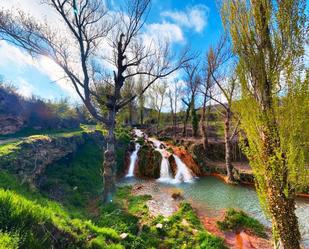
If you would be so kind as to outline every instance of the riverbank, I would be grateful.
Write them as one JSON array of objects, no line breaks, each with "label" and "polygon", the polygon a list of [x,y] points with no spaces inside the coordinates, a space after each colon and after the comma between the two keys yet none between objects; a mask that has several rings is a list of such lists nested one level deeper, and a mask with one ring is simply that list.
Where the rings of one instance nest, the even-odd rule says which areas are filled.
[{"label": "riverbank", "polygon": [[204,206],[190,198],[184,198],[183,191],[176,186],[170,185],[163,185],[158,182],[149,180],[147,181],[139,181],[135,185],[133,183],[132,194],[139,195],[150,194],[153,198],[146,203],[151,215],[155,217],[161,215],[165,217],[169,217],[179,210],[180,204],[184,201],[189,202],[206,230],[212,234],[221,238],[224,239],[225,245],[232,249],[257,249],[255,248],[271,249],[272,247],[270,230],[267,228],[268,239],[262,238],[255,235],[244,229],[237,231],[232,231],[224,232],[219,229],[217,223],[218,221],[222,221],[224,217],[225,211],[224,209],[220,210],[220,215],[213,217],[209,216],[205,210]]}]

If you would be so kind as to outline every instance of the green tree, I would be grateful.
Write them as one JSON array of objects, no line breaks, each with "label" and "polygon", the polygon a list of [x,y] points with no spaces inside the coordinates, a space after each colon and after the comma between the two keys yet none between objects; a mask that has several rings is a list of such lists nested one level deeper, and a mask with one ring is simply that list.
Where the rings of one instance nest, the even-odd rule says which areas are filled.
[{"label": "green tree", "polygon": [[233,42],[235,52],[238,56],[239,61],[237,72],[241,82],[243,99],[240,108],[242,119],[242,127],[245,131],[248,144],[245,150],[255,175],[257,189],[263,208],[272,220],[273,232],[276,248],[293,249],[300,249],[300,236],[297,218],[295,214],[295,192],[306,175],[304,168],[304,149],[303,142],[308,143],[308,138],[304,134],[305,112],[308,116],[308,80],[301,81],[299,77],[302,67],[303,48],[305,33],[306,17],[304,13],[305,7],[305,0],[289,0],[281,1],[261,0],[243,1],[225,0],[222,9],[223,22],[230,32]]}]

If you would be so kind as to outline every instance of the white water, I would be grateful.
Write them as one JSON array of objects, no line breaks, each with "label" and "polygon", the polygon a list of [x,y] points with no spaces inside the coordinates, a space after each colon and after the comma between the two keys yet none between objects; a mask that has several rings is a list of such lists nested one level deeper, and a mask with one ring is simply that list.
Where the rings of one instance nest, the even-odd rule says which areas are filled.
[{"label": "white water", "polygon": [[160,173],[160,179],[159,177],[158,181],[165,182],[169,182],[173,180],[172,175],[170,171],[170,165],[168,159],[166,158],[162,155],[163,158],[162,159]]},{"label": "white water", "polygon": [[173,176],[172,176],[168,159],[167,159],[170,155],[170,153],[164,149],[161,149],[162,142],[159,141],[159,140],[152,138],[147,139],[152,142],[156,148],[156,150],[160,152],[162,156],[162,159],[160,173],[160,177],[157,181],[171,183],[192,182],[193,178],[194,178],[192,173],[191,171],[186,165],[177,155],[173,154],[173,156],[175,160],[177,168],[177,171],[174,179]]},{"label": "white water", "polygon": [[177,155],[173,155],[177,166],[177,172],[175,176],[175,181],[178,182],[191,182],[193,180],[193,176],[191,171],[186,165]]},{"label": "white water", "polygon": [[137,154],[140,148],[140,144],[136,143],[135,146],[135,151],[131,154],[130,159],[130,163],[128,173],[126,176],[127,177],[133,177],[134,175],[134,171],[136,162],[138,157]]}]

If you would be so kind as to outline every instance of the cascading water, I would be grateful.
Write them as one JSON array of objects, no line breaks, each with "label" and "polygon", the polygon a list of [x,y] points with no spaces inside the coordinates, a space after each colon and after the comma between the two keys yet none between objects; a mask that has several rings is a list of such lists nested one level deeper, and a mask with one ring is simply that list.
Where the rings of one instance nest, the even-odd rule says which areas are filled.
[{"label": "cascading water", "polygon": [[[134,132],[137,137],[145,139],[153,143],[156,150],[161,153],[162,157],[160,172],[160,177],[157,181],[163,182],[172,183],[191,182],[194,177],[190,169],[186,165],[178,156],[173,154],[176,163],[177,169],[176,175],[174,179],[170,169],[170,165],[168,157],[172,154],[166,150],[163,145],[160,141],[154,138],[149,138],[141,131],[137,129],[134,129]],[[134,175],[134,171],[135,163],[137,159],[137,155],[140,145],[136,143],[135,151],[131,154],[129,171],[126,177],[131,177]]]},{"label": "cascading water", "polygon": [[162,143],[160,141],[153,138],[147,139],[152,142],[156,148],[156,150],[160,152],[162,156],[161,168],[160,173],[160,177],[158,181],[171,183],[190,182],[194,179],[193,175],[191,171],[186,165],[177,155],[173,154],[173,156],[175,160],[177,168],[177,172],[176,173],[175,178],[173,178],[170,170],[170,166],[169,161],[167,158],[169,157],[170,153],[163,148],[161,148]]},{"label": "cascading water", "polygon": [[162,159],[160,173],[160,179],[159,177],[158,181],[165,182],[171,182],[173,180],[170,170],[170,165],[168,159],[164,157],[162,153],[161,153],[163,158]]},{"label": "cascading water", "polygon": [[128,173],[126,176],[127,177],[133,177],[134,175],[134,171],[136,162],[138,157],[137,154],[140,148],[140,144],[136,143],[135,146],[135,151],[131,154],[130,159],[130,163]]},{"label": "cascading water", "polygon": [[193,176],[190,170],[186,165],[177,155],[173,155],[174,158],[177,166],[177,172],[175,176],[175,182],[191,182],[193,180]]}]

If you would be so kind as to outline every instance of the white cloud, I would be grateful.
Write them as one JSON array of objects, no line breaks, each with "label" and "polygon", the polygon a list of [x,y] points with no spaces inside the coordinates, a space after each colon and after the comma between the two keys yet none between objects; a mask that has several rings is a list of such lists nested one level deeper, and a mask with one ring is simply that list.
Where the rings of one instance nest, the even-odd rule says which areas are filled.
[{"label": "white cloud", "polygon": [[[9,64],[13,66],[16,71],[22,71],[25,67],[29,66],[43,74],[47,76],[51,81],[55,81],[55,84],[57,84],[74,99],[79,99],[72,85],[63,78],[64,74],[61,68],[54,62],[50,59],[44,56],[40,56],[36,58],[32,58],[28,53],[24,52],[19,48],[12,45],[5,41],[0,41],[0,65],[4,66]],[[25,94],[29,94],[29,90],[34,88],[29,88],[30,82],[29,85],[25,84],[26,81],[19,80],[23,89],[27,89]],[[46,83],[47,88],[48,87],[48,83]]]},{"label": "white cloud", "polygon": [[161,13],[161,16],[166,17],[170,19],[180,26],[194,29],[196,33],[197,32],[199,33],[203,31],[207,24],[209,9],[206,5],[200,4],[194,6],[186,8],[186,11],[165,11]]},{"label": "white cloud", "polygon": [[166,22],[162,22],[164,23],[157,23],[149,24],[145,26],[145,31],[146,29],[145,35],[151,39],[155,41],[164,40],[162,41],[167,41],[171,43],[177,43],[182,42],[184,41],[184,37],[183,33],[181,29],[178,25]]}]

